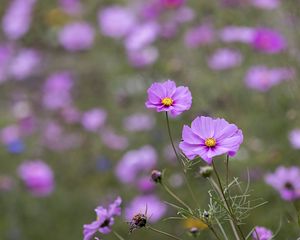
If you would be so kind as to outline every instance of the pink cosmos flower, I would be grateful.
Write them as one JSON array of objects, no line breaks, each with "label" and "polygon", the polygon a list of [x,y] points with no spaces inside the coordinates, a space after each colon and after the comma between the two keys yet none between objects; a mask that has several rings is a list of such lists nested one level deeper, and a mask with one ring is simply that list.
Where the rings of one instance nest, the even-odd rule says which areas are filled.
[{"label": "pink cosmos flower", "polygon": [[84,113],[81,121],[83,126],[86,130],[94,132],[98,130],[104,124],[107,117],[107,115],[106,111],[100,108],[94,108]]},{"label": "pink cosmos flower", "polygon": [[146,145],[136,150],[132,150],[127,152],[122,158],[119,162],[116,167],[115,172],[119,180],[124,183],[134,183],[143,173],[151,171],[155,166],[157,161],[157,154],[155,150],[152,146]]},{"label": "pink cosmos flower", "polygon": [[147,108],[155,108],[157,112],[168,111],[172,116],[176,116],[189,109],[190,109],[192,102],[192,98],[191,93],[187,87],[179,86],[177,88],[175,82],[171,80],[167,80],[166,82],[160,83],[153,83],[147,91],[148,95],[148,99],[145,104]]},{"label": "pink cosmos flower", "polygon": [[105,8],[98,13],[98,20],[102,34],[109,37],[119,39],[125,37],[132,29],[135,25],[136,24],[136,20],[134,14],[128,9],[124,7],[116,5]]},{"label": "pink cosmos flower", "polygon": [[183,4],[184,6],[185,0],[160,0],[163,6],[167,8],[177,8],[182,6]]},{"label": "pink cosmos flower", "polygon": [[253,240],[271,240],[273,238],[273,234],[272,231],[264,227],[258,226],[256,226],[252,234]]},{"label": "pink cosmos flower", "polygon": [[243,141],[243,136],[242,132],[236,125],[228,123],[226,120],[219,118],[215,119],[208,117],[201,116],[196,118],[191,124],[191,128],[185,125],[183,128],[182,137],[183,141],[180,143],[179,147],[187,157],[191,160],[198,156],[199,156],[205,161],[209,164],[211,164],[213,160],[213,157],[224,154],[228,154],[230,156],[234,156],[239,149],[240,145]]},{"label": "pink cosmos flower", "polygon": [[213,27],[211,26],[212,25],[207,23],[190,29],[185,35],[185,45],[190,48],[194,48],[205,45],[211,44],[215,39],[215,33]]},{"label": "pink cosmos flower", "polygon": [[223,49],[218,49],[208,60],[208,64],[211,69],[216,70],[224,70],[232,68],[237,66],[240,65],[243,59],[243,58],[240,52],[236,50],[226,49],[228,48],[221,48]]},{"label": "pink cosmos flower", "polygon": [[32,16],[33,9],[36,3],[36,0],[12,0],[2,20],[2,27],[5,34],[8,38],[14,40],[18,39],[22,37],[27,33],[29,29],[31,24]]},{"label": "pink cosmos flower", "polygon": [[124,119],[123,124],[124,128],[128,131],[132,132],[147,131],[151,130],[154,126],[155,124],[155,120],[153,117],[146,114],[141,113],[137,113],[132,115],[131,115]]},{"label": "pink cosmos flower", "polygon": [[71,15],[75,15],[80,13],[82,10],[82,3],[81,5],[80,0],[59,0],[59,4],[62,9],[67,13]]},{"label": "pink cosmos flower", "polygon": [[245,79],[245,83],[249,88],[264,92],[268,91],[270,88],[276,85],[285,80],[289,80],[293,78],[295,74],[294,70],[293,69],[285,68],[269,68],[265,66],[254,66],[250,68],[246,74]]},{"label": "pink cosmos flower", "polygon": [[264,53],[271,54],[275,54],[280,52],[286,49],[287,43],[284,37],[278,32],[274,30],[267,28],[258,28],[255,32],[253,40],[252,45],[255,49]]},{"label": "pink cosmos flower", "polygon": [[258,8],[269,10],[271,10],[275,9],[280,6],[280,1],[278,0],[251,0],[250,3],[254,6]]},{"label": "pink cosmos flower", "polygon": [[40,197],[49,196],[47,195],[51,194],[54,188],[54,178],[53,173],[50,167],[45,163],[40,160],[36,160],[34,161],[28,161],[21,164],[18,169],[18,173],[20,177],[24,182],[29,191],[35,196]]},{"label": "pink cosmos flower", "polygon": [[289,134],[289,140],[291,144],[294,147],[292,148],[299,149],[300,149],[300,129],[296,129],[292,130]]},{"label": "pink cosmos flower", "polygon": [[267,174],[265,178],[265,182],[270,185],[276,190],[280,193],[282,199],[286,200],[287,201],[292,201],[300,198],[300,170],[297,166],[288,168],[281,166],[279,167],[278,167],[274,173]]},{"label": "pink cosmos flower", "polygon": [[221,40],[225,42],[239,42],[246,43],[248,44],[252,42],[255,34],[255,29],[250,27],[236,26],[227,26],[223,28],[219,33]]},{"label": "pink cosmos flower", "polygon": [[102,130],[100,136],[101,134],[102,143],[108,147],[109,148],[115,150],[123,150],[128,147],[129,142],[127,137],[116,133],[113,129],[109,128],[107,128]]},{"label": "pink cosmos flower", "polygon": [[144,214],[146,213],[146,208],[147,210],[147,215],[149,222],[153,223],[156,222],[162,218],[166,212],[167,208],[166,204],[165,204],[155,195],[150,194],[152,195],[146,195],[138,196],[132,200],[130,204],[127,206],[125,210],[125,214],[126,220],[131,221],[134,216],[141,213]]},{"label": "pink cosmos flower", "polygon": [[157,58],[158,60],[159,53],[157,48],[149,46],[146,47],[141,49],[135,50],[128,50],[127,56],[130,64],[134,67],[137,68],[142,68],[151,65],[156,62]]},{"label": "pink cosmos flower", "polygon": [[65,26],[60,30],[58,38],[61,45],[67,50],[73,52],[84,50],[91,48],[94,42],[94,34],[95,36],[94,29],[88,23],[84,22],[74,22],[76,23],[71,23]]},{"label": "pink cosmos flower", "polygon": [[83,229],[84,240],[88,240],[92,239],[93,235],[98,232],[102,233],[103,234],[107,234],[111,232],[112,225],[114,224],[114,217],[116,216],[120,216],[121,214],[121,209],[120,207],[122,200],[119,196],[112,204],[110,204],[108,208],[105,208],[101,206],[98,206],[95,210],[95,211],[97,215],[97,220],[92,222],[91,224],[85,224],[83,227],[84,231]]}]

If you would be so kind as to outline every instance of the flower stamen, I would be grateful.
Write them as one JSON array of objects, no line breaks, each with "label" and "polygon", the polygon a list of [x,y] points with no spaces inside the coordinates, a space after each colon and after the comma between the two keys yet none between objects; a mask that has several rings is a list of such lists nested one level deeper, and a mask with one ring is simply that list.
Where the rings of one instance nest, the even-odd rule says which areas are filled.
[{"label": "flower stamen", "polygon": [[166,98],[163,98],[161,102],[164,106],[168,106],[168,107],[172,105],[173,103],[173,99],[169,97],[164,97]]},{"label": "flower stamen", "polygon": [[205,145],[208,147],[215,147],[216,145],[216,140],[213,138],[207,138],[205,141]]}]

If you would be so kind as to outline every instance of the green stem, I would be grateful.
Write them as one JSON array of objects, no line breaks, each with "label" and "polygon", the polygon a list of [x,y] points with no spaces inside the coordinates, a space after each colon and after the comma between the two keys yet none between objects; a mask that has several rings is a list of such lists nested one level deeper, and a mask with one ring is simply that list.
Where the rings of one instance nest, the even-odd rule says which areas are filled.
[{"label": "green stem", "polygon": [[114,235],[120,240],[126,240],[124,238],[115,231],[113,231]]},{"label": "green stem", "polygon": [[163,188],[175,199],[180,203],[187,208],[190,213],[192,214],[192,211],[190,207],[182,200],[174,193],[173,193],[171,189],[169,189],[166,185],[161,182],[162,183],[160,183]]},{"label": "green stem", "polygon": [[229,203],[228,202],[224,193],[224,189],[223,189],[222,185],[218,172],[214,163],[214,161],[212,161],[213,169],[217,178],[221,193],[224,199],[224,200],[229,212],[230,212],[231,218],[232,218],[234,223],[238,230],[242,238],[243,239],[245,240],[246,239],[242,231],[234,214]]},{"label": "green stem", "polygon": [[177,240],[181,240],[181,239],[173,235],[160,230],[154,228],[150,226],[147,227],[147,228],[155,232],[169,237]]},{"label": "green stem", "polygon": [[186,184],[191,195],[195,203],[199,206],[194,193],[187,179],[186,175],[186,171],[184,169],[184,165],[175,147],[172,136],[170,126],[168,114],[168,112],[166,112],[166,118],[168,133],[172,147],[178,161],[182,165],[183,169],[183,175],[185,183]]},{"label": "green stem", "polygon": [[213,234],[216,238],[216,239],[221,240],[221,239],[218,235],[217,233],[212,226],[208,225],[209,228]]}]

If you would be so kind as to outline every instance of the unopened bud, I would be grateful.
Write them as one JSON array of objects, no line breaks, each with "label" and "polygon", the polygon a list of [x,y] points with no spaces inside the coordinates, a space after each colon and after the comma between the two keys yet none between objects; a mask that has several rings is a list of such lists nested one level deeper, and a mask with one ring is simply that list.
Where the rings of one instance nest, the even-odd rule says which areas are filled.
[{"label": "unopened bud", "polygon": [[201,176],[205,178],[209,178],[211,175],[213,171],[213,168],[210,166],[203,166],[205,167],[201,167],[199,172]]},{"label": "unopened bud", "polygon": [[156,183],[161,183],[162,178],[162,174],[161,172],[157,170],[153,170],[151,173],[151,179]]}]

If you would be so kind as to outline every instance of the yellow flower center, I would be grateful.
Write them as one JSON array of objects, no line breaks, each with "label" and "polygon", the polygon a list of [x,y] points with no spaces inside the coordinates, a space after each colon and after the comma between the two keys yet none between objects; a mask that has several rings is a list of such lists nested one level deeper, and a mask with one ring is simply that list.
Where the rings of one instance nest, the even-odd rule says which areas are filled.
[{"label": "yellow flower center", "polygon": [[213,138],[207,138],[205,141],[205,145],[208,147],[214,147],[216,144],[216,140]]},{"label": "yellow flower center", "polygon": [[161,101],[164,106],[171,106],[173,104],[173,100],[171,98],[167,97],[163,98],[165,99],[161,99],[163,100]]}]

